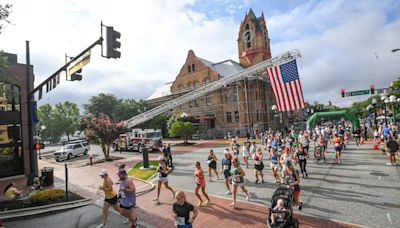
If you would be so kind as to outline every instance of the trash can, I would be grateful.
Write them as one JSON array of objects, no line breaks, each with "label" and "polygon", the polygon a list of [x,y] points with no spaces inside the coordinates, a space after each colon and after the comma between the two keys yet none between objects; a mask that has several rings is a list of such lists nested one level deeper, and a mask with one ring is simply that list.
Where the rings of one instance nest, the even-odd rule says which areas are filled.
[{"label": "trash can", "polygon": [[53,186],[54,184],[54,172],[53,174],[54,168],[50,167],[43,167],[41,170],[42,185],[45,187],[48,186]]}]

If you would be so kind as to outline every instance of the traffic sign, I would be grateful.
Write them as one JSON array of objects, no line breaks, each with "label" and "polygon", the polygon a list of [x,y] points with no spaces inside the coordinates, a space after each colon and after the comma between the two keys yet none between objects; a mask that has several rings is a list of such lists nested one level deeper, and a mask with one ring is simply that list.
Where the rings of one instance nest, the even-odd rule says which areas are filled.
[{"label": "traffic sign", "polygon": [[361,90],[359,91],[355,91],[349,92],[350,94],[350,96],[354,96],[363,95],[370,94],[370,90]]}]

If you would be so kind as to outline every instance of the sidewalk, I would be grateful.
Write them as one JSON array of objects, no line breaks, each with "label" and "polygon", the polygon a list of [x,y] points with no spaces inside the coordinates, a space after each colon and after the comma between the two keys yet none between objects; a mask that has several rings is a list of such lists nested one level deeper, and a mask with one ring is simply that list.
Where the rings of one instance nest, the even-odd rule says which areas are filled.
[{"label": "sidewalk", "polygon": [[[232,200],[214,196],[211,196],[211,205],[200,207],[199,214],[194,223],[194,227],[266,227],[266,220],[268,213],[268,208],[255,203],[238,201],[236,210],[229,206]],[[138,216],[140,220],[156,227],[175,227],[173,219],[172,205],[175,202],[172,198],[171,193],[163,188],[160,197],[160,205],[153,204],[152,200],[155,196],[156,192],[154,191],[151,192],[139,197],[137,202],[140,209],[138,211]],[[360,227],[357,226],[305,215],[301,214],[295,213],[295,218],[299,219],[300,223],[300,227],[310,228],[321,227],[339,228],[350,227]],[[198,201],[194,193],[186,192],[187,201],[195,205]],[[238,195],[238,199],[242,198],[242,196]]]}]

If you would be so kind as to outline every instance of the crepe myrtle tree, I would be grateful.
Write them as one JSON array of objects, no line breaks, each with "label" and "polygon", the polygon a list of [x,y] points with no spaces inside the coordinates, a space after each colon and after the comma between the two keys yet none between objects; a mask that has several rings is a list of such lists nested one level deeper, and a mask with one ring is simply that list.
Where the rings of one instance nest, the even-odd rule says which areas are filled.
[{"label": "crepe myrtle tree", "polygon": [[105,160],[109,161],[113,159],[110,158],[110,149],[114,141],[119,135],[119,134],[127,131],[127,130],[122,121],[117,123],[112,121],[108,116],[104,114],[100,114],[99,117],[83,117],[83,127],[85,130],[86,139],[91,143],[95,144],[100,145],[104,154]]}]

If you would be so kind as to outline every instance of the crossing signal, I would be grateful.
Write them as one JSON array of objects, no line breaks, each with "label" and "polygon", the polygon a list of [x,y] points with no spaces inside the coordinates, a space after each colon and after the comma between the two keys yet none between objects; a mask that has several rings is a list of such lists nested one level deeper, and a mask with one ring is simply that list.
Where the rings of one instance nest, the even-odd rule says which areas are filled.
[{"label": "crossing signal", "polygon": [[116,59],[121,57],[121,52],[115,49],[119,49],[121,46],[121,42],[120,44],[119,40],[121,36],[120,32],[114,30],[112,26],[108,27],[106,27],[107,41],[107,46],[106,57],[109,58],[114,58]]},{"label": "crossing signal", "polygon": [[343,89],[341,89],[341,93],[342,97],[345,97],[345,90]]},{"label": "crossing signal", "polygon": [[375,89],[374,85],[371,85],[370,88],[370,92],[371,94],[375,94]]},{"label": "crossing signal", "polygon": [[83,69],[79,69],[79,70],[72,74],[71,77],[71,81],[81,81],[82,79],[82,74],[81,76],[82,70]]}]

